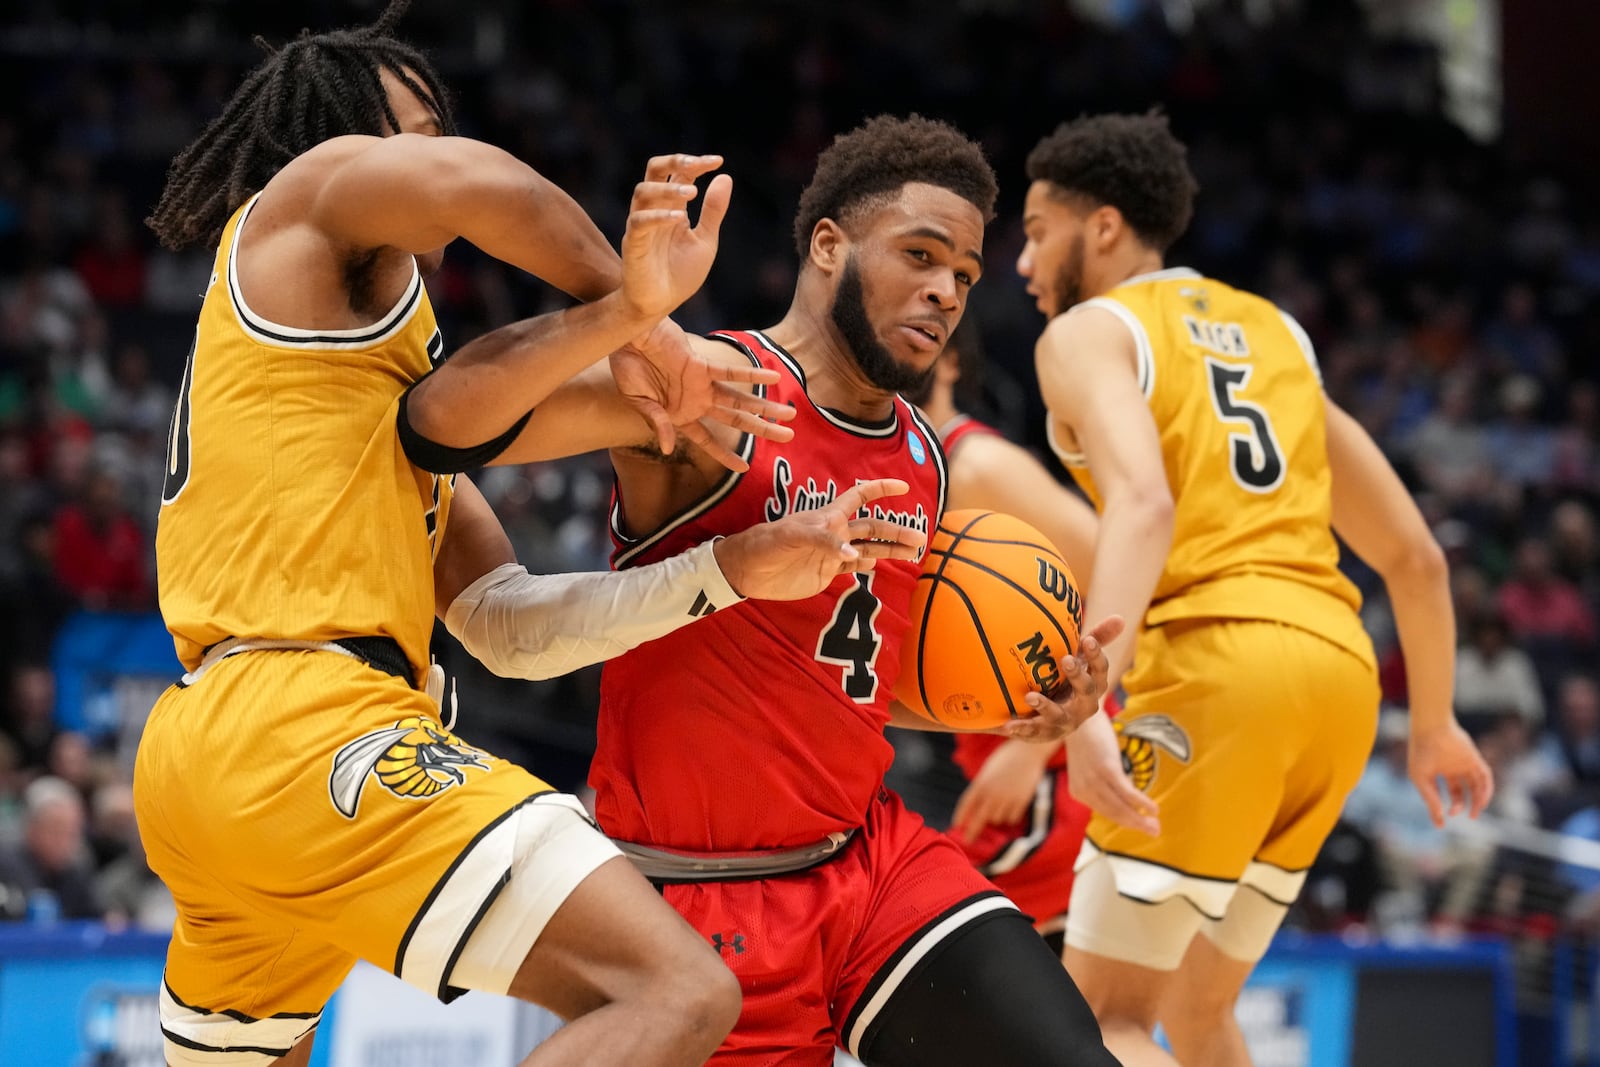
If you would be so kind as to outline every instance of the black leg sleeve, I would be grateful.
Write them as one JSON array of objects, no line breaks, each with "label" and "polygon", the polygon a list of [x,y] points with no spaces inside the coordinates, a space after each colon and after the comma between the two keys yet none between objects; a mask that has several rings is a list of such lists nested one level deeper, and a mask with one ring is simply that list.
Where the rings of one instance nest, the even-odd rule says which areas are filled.
[{"label": "black leg sleeve", "polygon": [[870,1067],[1117,1067],[1117,1060],[1105,1049],[1097,1021],[1060,961],[1021,913],[1006,911],[984,916],[946,938],[901,984],[862,1040],[862,1059]]}]

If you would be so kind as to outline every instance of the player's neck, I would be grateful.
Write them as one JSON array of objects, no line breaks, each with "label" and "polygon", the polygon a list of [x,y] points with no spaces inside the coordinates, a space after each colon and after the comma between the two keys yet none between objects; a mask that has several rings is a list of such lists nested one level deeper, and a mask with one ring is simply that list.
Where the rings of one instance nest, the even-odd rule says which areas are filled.
[{"label": "player's neck", "polygon": [[765,332],[769,338],[790,353],[804,372],[808,394],[814,403],[855,420],[873,422],[887,419],[893,411],[895,394],[875,386],[866,378],[831,319],[796,300],[782,320]]},{"label": "player's neck", "polygon": [[1119,253],[1107,263],[1102,275],[1102,283],[1094,287],[1095,295],[1102,295],[1136,277],[1161,271],[1165,267],[1162,253],[1142,246],[1132,246]]}]

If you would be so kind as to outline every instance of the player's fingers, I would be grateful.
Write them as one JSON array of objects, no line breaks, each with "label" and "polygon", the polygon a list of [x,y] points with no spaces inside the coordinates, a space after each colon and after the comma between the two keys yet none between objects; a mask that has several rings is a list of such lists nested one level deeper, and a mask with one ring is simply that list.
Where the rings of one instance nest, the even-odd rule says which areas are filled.
[{"label": "player's fingers", "polygon": [[1123,826],[1156,836],[1160,834],[1159,805],[1136,787],[1124,776],[1118,775],[1105,792],[1107,796],[1107,809],[1100,812]]},{"label": "player's fingers", "polygon": [[846,524],[852,541],[872,540],[897,543],[914,547],[919,547],[927,540],[922,532],[891,520],[875,518],[857,518]]},{"label": "player's fingers", "polygon": [[1446,784],[1450,799],[1449,815],[1453,817],[1461,814],[1468,809],[1469,800],[1467,783],[1464,777],[1452,773],[1446,780]]},{"label": "player's fingers", "polygon": [[630,212],[626,226],[627,231],[625,236],[637,236],[671,227],[684,222],[688,216],[683,210],[659,209],[642,209]]},{"label": "player's fingers", "polygon": [[[781,379],[777,371],[746,364],[708,364],[708,375],[716,381],[768,384],[775,383]],[[752,395],[741,390],[741,395]]]},{"label": "player's fingers", "polygon": [[1495,788],[1492,774],[1486,764],[1480,761],[1474,768],[1472,778],[1472,804],[1471,817],[1476,819],[1486,807],[1494,795]]},{"label": "player's fingers", "polygon": [[718,463],[731,471],[742,473],[748,470],[748,463],[721,443],[703,426],[698,423],[687,423],[677,429],[688,441]]},{"label": "player's fingers", "polygon": [[627,398],[645,417],[650,423],[655,433],[658,446],[664,455],[670,455],[676,445],[676,436],[672,423],[665,410],[656,400],[646,396],[631,394]]},{"label": "player's fingers", "polygon": [[864,561],[889,558],[912,561],[916,559],[920,550],[918,546],[905,544],[897,544],[884,541],[862,540],[854,543]]},{"label": "player's fingers", "polygon": [[1119,615],[1112,615],[1101,621],[1090,630],[1089,635],[1100,646],[1104,646],[1115,641],[1125,629],[1125,620]]},{"label": "player's fingers", "polygon": [[[761,418],[786,423],[792,421],[797,416],[797,409],[791,405],[770,400],[721,381],[713,381],[713,388],[719,404],[754,414]],[[724,368],[714,366],[709,369],[714,379]]]},{"label": "player's fingers", "polygon": [[679,209],[698,195],[699,189],[691,183],[682,181],[645,181],[636,184],[633,190],[630,203],[630,211],[654,208]]},{"label": "player's fingers", "polygon": [[846,514],[853,514],[866,504],[885,497],[904,494],[909,491],[910,485],[901,479],[886,478],[867,481],[857,484],[838,496],[831,506],[836,511],[841,511]]},{"label": "player's fingers", "polygon": [[706,196],[700,211],[698,222],[694,228],[695,233],[711,241],[716,241],[729,205],[733,181],[729,175],[718,175],[709,185]]},{"label": "player's fingers", "polygon": [[652,157],[647,161],[645,177],[647,181],[664,181],[678,179],[691,182],[700,176],[721,166],[724,158],[717,154],[703,155],[684,153],[675,153]]},{"label": "player's fingers", "polygon": [[794,432],[792,428],[767,421],[754,414],[718,405],[707,416],[742,432],[777,442],[787,442],[793,438]]},{"label": "player's fingers", "polygon": [[1419,775],[1413,777],[1413,784],[1424,801],[1429,813],[1430,818],[1435,827],[1442,828],[1445,822],[1443,807],[1439,796],[1437,782],[1433,775]]}]

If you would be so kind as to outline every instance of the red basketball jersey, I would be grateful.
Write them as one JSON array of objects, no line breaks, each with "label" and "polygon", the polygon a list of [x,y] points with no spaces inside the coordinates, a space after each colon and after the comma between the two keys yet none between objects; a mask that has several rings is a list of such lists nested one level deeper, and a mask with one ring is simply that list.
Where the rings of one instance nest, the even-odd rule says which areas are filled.
[{"label": "red basketball jersey", "polygon": [[[978,770],[1005,738],[999,735],[976,733],[956,733],[952,759],[970,781]],[[960,442],[968,436],[981,435],[1003,436],[1000,431],[968,415],[958,414],[939,428],[939,435],[949,463],[959,462],[957,451]],[[1048,767],[1055,769],[1065,768],[1065,748],[1057,750]]]},{"label": "red basketball jersey", "polygon": [[[741,851],[799,846],[860,825],[893,756],[883,731],[901,662],[909,605],[921,562],[881,560],[871,573],[838,576],[822,595],[798,602],[747,601],[719,611],[608,662],[603,672],[597,748],[590,773],[600,825],[618,839],[692,851]],[[861,424],[811,402],[799,363],[759,332],[723,332],[710,336],[739,349],[753,364],[780,372],[766,396],[797,408],[793,441],[781,445],[746,435],[739,448],[750,470],[726,475],[709,494],[652,534],[634,541],[623,533],[626,499],[613,499],[614,566],[619,569],[664,559],[710,539],[794,512],[822,507],[859,481],[892,476],[910,483],[910,493],[871,504],[874,513],[931,533],[943,508],[947,477],[938,438],[914,407],[896,397],[892,416],[881,424]]]}]

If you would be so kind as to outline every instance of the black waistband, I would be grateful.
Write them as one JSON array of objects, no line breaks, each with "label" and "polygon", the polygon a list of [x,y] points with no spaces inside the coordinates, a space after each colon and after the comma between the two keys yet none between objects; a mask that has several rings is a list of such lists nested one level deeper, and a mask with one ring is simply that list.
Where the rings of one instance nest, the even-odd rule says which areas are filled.
[{"label": "black waistband", "polygon": [[[369,666],[385,673],[402,679],[414,687],[414,676],[410,663],[397,641],[392,638],[380,636],[338,638],[332,642]],[[202,656],[206,655],[224,642],[218,642],[203,649]]]},{"label": "black waistband", "polygon": [[333,642],[374,668],[413,683],[413,673],[410,663],[397,641],[389,637],[370,636],[339,639]]}]

